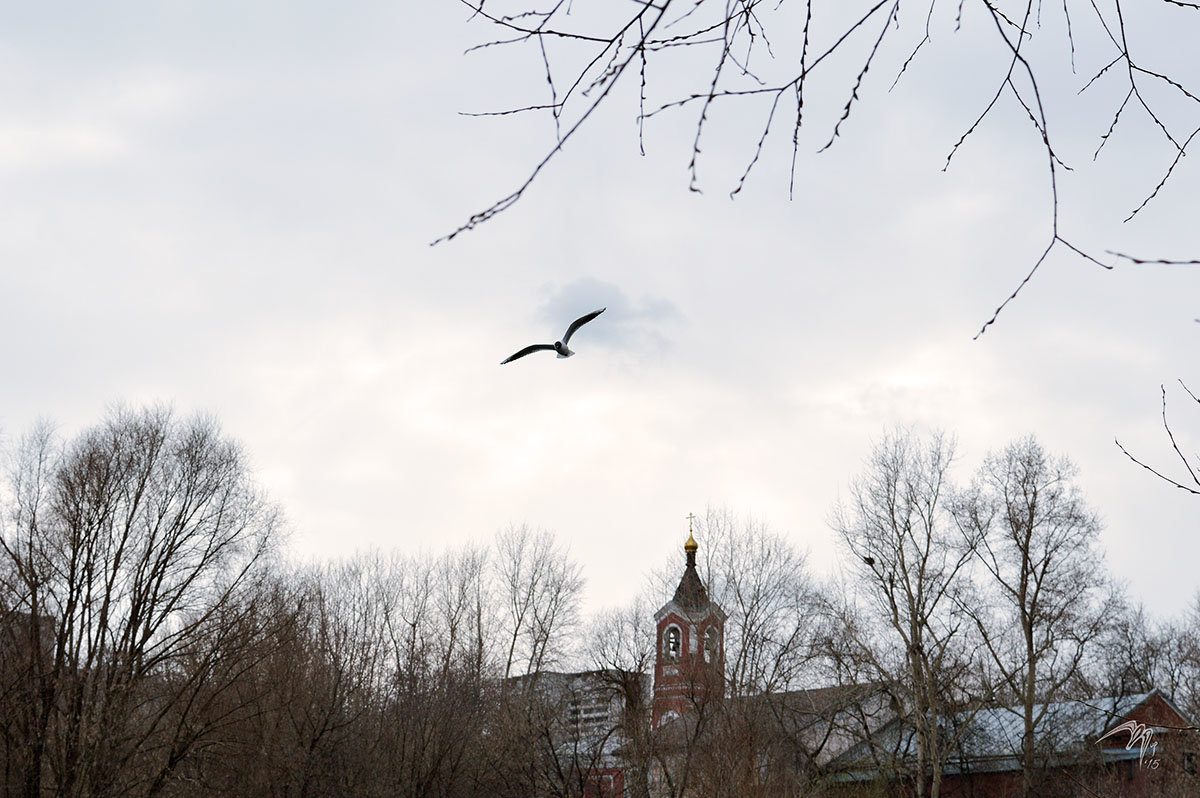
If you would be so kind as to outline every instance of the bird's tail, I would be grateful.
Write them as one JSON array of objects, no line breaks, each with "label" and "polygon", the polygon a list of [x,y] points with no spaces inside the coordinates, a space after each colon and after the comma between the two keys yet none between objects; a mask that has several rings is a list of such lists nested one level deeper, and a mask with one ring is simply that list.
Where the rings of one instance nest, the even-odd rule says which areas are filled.
[{"label": "bird's tail", "polygon": [[568,348],[564,347],[564,351],[557,353],[557,357],[561,359],[566,358],[573,356],[576,353]]}]

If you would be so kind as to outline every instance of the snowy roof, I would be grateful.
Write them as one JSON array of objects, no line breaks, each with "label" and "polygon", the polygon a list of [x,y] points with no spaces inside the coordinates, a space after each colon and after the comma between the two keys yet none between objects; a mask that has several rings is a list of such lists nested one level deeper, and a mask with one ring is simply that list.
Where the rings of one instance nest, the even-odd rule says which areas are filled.
[{"label": "snowy roof", "polygon": [[[1089,701],[1074,700],[1034,705],[1033,716],[1037,720],[1037,749],[1049,752],[1062,752],[1095,739],[1148,699],[1151,693],[1130,696],[1101,698]],[[973,716],[963,712],[955,716],[954,723],[962,729],[962,750],[967,759],[980,759],[994,757],[1009,758],[1020,751],[1024,728],[1023,707],[1012,706],[979,710]]]},{"label": "snowy roof", "polygon": [[[1087,745],[1095,743],[1100,736],[1120,723],[1133,711],[1159,692],[1154,690],[1143,694],[1082,700],[1072,700],[1035,705],[1033,711],[1036,727],[1036,748],[1043,759],[1059,760],[1063,754],[1085,752]],[[1019,770],[1024,723],[1023,709],[1019,706],[1004,706],[957,713],[945,721],[944,727],[948,735],[957,736],[957,751],[948,761],[944,772]],[[838,758],[845,764],[872,759],[872,749],[901,761],[915,759],[916,734],[911,727],[897,721],[875,736],[870,742],[858,745]],[[1135,746],[1132,751],[1116,743],[1095,751],[1108,760],[1135,758],[1140,754]]]}]

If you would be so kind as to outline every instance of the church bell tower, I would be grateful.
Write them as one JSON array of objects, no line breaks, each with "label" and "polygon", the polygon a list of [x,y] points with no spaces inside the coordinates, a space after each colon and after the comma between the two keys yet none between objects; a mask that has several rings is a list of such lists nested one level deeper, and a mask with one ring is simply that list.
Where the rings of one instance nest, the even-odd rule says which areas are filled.
[{"label": "church bell tower", "polygon": [[722,699],[724,691],[724,624],[727,616],[720,606],[711,601],[696,568],[696,554],[698,546],[689,528],[689,537],[684,546],[686,567],[672,599],[655,613],[657,645],[653,692],[652,723],[656,727],[676,717],[681,717],[705,702]]}]

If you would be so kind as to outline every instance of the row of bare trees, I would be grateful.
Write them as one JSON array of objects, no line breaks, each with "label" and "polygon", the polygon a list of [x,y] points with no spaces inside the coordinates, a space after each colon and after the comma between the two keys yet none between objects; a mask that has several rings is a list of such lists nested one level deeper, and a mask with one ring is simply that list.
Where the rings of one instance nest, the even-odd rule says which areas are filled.
[{"label": "row of bare trees", "polygon": [[1158,687],[1174,697],[1193,718],[1200,706],[1200,602],[1185,621],[1151,621],[1108,574],[1100,547],[1101,521],[1083,498],[1070,460],[1050,455],[1035,438],[1024,438],[988,455],[966,484],[954,483],[955,442],[948,435],[890,431],[875,446],[862,474],[852,482],[848,500],[838,506],[833,519],[847,557],[847,599],[829,605],[845,634],[834,648],[833,661],[856,677],[890,685],[914,737],[914,794],[938,796],[944,764],[961,751],[974,713],[1004,705],[1020,716],[1011,752],[1021,765],[1021,795],[1033,795],[1046,788],[1048,756],[1040,742],[1055,735],[1054,702],[1138,694]]},{"label": "row of bare trees", "polygon": [[[722,510],[710,510],[697,525],[702,580],[725,611],[726,696],[665,737],[651,728],[650,676],[657,653],[652,612],[669,597],[682,567],[675,560],[650,577],[647,592],[633,604],[581,616],[582,571],[551,533],[512,525],[489,543],[432,554],[364,554],[336,562],[294,565],[280,557],[281,515],[256,487],[241,451],[208,417],[181,419],[164,409],[120,410],[68,442],[42,426],[20,440],[8,458],[0,518],[0,772],[5,792],[20,795],[598,795],[596,775],[619,759],[627,794],[778,794],[812,787],[826,775],[830,751],[859,745],[881,772],[896,772],[919,795],[939,795],[941,768],[962,744],[953,719],[1000,704],[1020,707],[1026,792],[1036,790],[1048,702],[1165,690],[1193,717],[1200,716],[1200,605],[1180,620],[1152,620],[1111,585],[1098,551],[1099,522],[1080,496],[1071,466],[1027,438],[987,458],[972,481],[955,483],[952,439],[891,432],[878,444],[832,519],[845,555],[840,580],[819,580],[789,538]],[[593,670],[618,707],[606,726],[582,735],[568,718],[572,694],[554,672]],[[916,744],[876,733],[882,718],[899,716]]]},{"label": "row of bare trees", "polygon": [[550,533],[515,525],[499,534],[491,547],[469,547],[436,555],[361,555],[341,562],[295,566],[280,559],[281,515],[254,484],[243,453],[209,418],[178,419],[167,409],[113,410],[101,424],[66,442],[44,425],[18,441],[6,463],[0,533],[0,765],[4,792],[16,795],[383,795],[528,794],[542,775],[547,707],[505,696],[503,677],[559,666],[579,617],[581,571]]}]

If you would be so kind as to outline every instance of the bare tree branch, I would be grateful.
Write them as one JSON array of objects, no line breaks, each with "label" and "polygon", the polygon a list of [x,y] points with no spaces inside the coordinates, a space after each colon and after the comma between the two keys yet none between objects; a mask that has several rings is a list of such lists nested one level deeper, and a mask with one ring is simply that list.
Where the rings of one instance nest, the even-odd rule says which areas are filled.
[{"label": "bare tree branch", "polygon": [[[760,0],[738,0],[720,4],[713,0],[666,0],[602,7],[558,0],[541,11],[524,0],[506,0],[513,13],[486,12],[481,1],[461,0],[477,22],[500,28],[505,36],[480,46],[518,46],[536,39],[538,68],[549,86],[550,100],[485,114],[510,115],[532,110],[551,114],[555,141],[517,188],[433,243],[445,242],[511,208],[602,105],[617,102],[614,90],[630,70],[637,73],[636,117],[638,151],[645,155],[646,124],[659,114],[696,109],[687,167],[689,191],[701,191],[700,170],[707,130],[718,110],[728,113],[760,96],[768,100],[756,125],[745,166],[733,182],[730,197],[741,194],[752,172],[762,167],[771,133],[787,115],[792,138],[789,160],[789,197],[794,195],[801,144],[807,90],[817,67],[839,53],[838,68],[821,70],[822,89],[847,95],[819,152],[832,146],[865,93],[873,66],[895,52],[888,44],[902,37],[900,0],[868,0],[857,8],[814,0],[780,0],[770,9]],[[1159,181],[1127,218],[1132,219],[1160,195],[1200,130],[1173,122],[1176,108],[1147,91],[1151,86],[1165,86],[1185,111],[1200,111],[1200,96],[1177,77],[1142,62],[1146,32],[1129,24],[1121,1],[1103,6],[1091,0],[1063,0],[1060,9],[1065,26],[1055,35],[1043,31],[1042,3],[1025,0],[1015,5],[1001,0],[929,0],[917,36],[901,44],[907,54],[899,61],[892,87],[907,73],[918,53],[932,45],[937,10],[954,7],[954,32],[960,31],[967,6],[981,10],[992,23],[990,33],[1004,50],[1003,62],[994,65],[995,89],[984,98],[982,110],[951,145],[943,170],[992,115],[1013,112],[1001,99],[1010,97],[1031,122],[1044,150],[1051,221],[1045,245],[1027,273],[974,336],[980,337],[1030,282],[1057,246],[1108,269],[1060,226],[1059,170],[1071,169],[1055,147],[1040,86],[1058,68],[1028,46],[1035,36],[1061,35],[1073,77],[1088,22],[1101,34],[1085,55],[1103,63],[1078,91],[1095,90],[1100,83],[1121,82],[1111,119],[1101,133],[1091,160],[1096,160],[1134,109],[1150,120],[1174,153]],[[669,55],[682,49],[712,52],[707,67],[690,60],[683,73],[675,73]],[[883,21],[878,32],[867,39],[856,35],[874,19]],[[668,72],[672,78],[660,92],[650,73]],[[783,64],[784,79],[769,76],[769,64]],[[784,97],[795,100],[794,114],[782,114]],[[1179,8],[1196,9],[1197,3],[1166,0]],[[820,28],[812,24],[813,17],[834,20]]]}]

